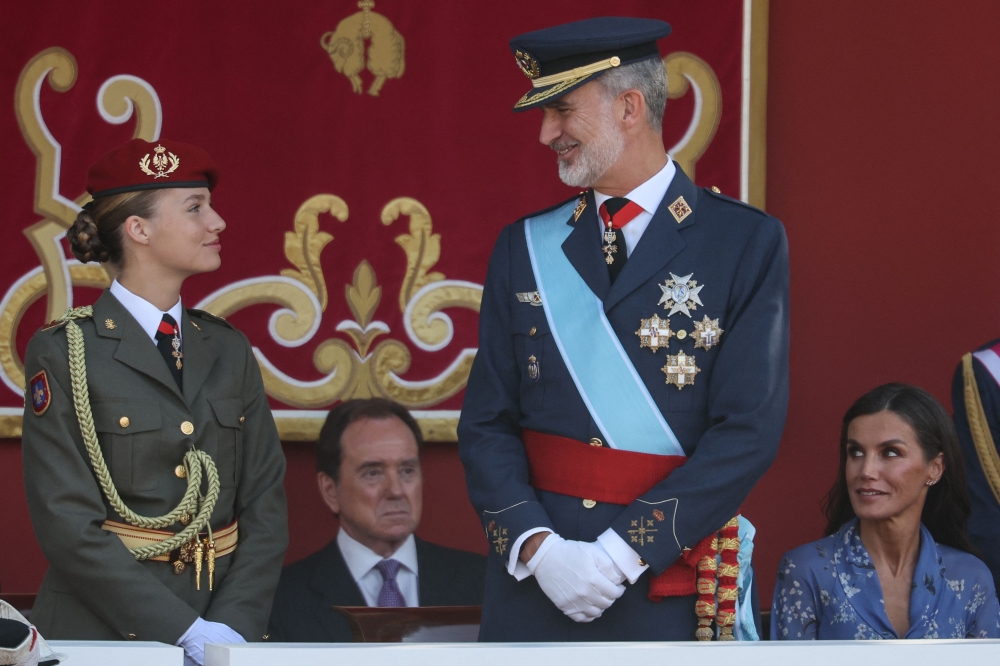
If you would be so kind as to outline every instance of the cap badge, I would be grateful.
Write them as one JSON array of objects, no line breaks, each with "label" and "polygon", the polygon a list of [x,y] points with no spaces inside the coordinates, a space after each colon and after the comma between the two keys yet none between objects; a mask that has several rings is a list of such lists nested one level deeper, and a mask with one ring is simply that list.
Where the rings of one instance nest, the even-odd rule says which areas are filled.
[{"label": "cap badge", "polygon": [[538,62],[531,54],[518,50],[515,53],[515,59],[520,69],[528,78],[533,80],[539,77],[540,73]]},{"label": "cap badge", "polygon": [[179,167],[179,157],[172,153],[167,151],[163,146],[158,144],[153,151],[152,164],[156,171],[150,170],[150,154],[146,154],[138,163],[142,172],[155,178],[167,177]]},{"label": "cap badge", "polygon": [[671,279],[665,281],[660,287],[662,295],[657,304],[662,304],[665,310],[669,308],[668,317],[680,312],[691,318],[690,310],[696,310],[698,305],[704,305],[700,299],[699,293],[705,285],[698,285],[697,281],[692,280],[693,273],[686,276],[678,276],[670,272]]}]

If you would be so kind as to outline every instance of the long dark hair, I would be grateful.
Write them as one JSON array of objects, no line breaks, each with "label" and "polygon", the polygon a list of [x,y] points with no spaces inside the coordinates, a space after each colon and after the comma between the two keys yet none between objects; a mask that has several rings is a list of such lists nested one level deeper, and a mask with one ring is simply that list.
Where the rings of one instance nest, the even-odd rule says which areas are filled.
[{"label": "long dark hair", "polygon": [[939,454],[943,454],[944,472],[937,483],[929,487],[920,520],[928,529],[936,542],[974,554],[979,554],[967,537],[967,524],[971,509],[966,485],[963,461],[954,424],[945,410],[933,396],[918,387],[900,383],[890,383],[875,388],[858,399],[848,410],[843,419],[840,441],[840,461],[837,479],[826,498],[824,510],[828,522],[825,534],[834,534],[855,515],[850,499],[846,479],[847,439],[849,425],[855,418],[887,411],[896,414],[914,429],[926,461],[932,460]]}]

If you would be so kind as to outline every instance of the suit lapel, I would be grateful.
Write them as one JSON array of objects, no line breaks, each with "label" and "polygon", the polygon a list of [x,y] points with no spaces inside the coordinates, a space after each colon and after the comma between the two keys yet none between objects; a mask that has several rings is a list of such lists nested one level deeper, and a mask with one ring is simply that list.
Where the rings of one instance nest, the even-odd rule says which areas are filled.
[{"label": "suit lapel", "polygon": [[586,192],[586,207],[578,220],[570,219],[568,223],[574,228],[562,245],[562,249],[567,258],[584,281],[597,297],[604,301],[611,286],[608,269],[601,252],[601,237],[593,191]]},{"label": "suit lapel", "polygon": [[[679,230],[695,223],[698,192],[696,187],[678,165],[673,180],[630,257],[604,300],[605,313],[609,311],[629,294],[648,282],[653,276],[664,268],[685,246]],[[679,224],[668,208],[682,195],[692,211]]]},{"label": "suit lapel", "polygon": [[138,323],[107,289],[93,306],[93,313],[97,334],[102,337],[118,339],[119,343],[114,355],[115,360],[123,363],[159,382],[175,393],[178,397],[182,397],[175,381],[155,344]]},{"label": "suit lapel", "polygon": [[[310,587],[323,597],[325,610],[329,610],[330,606],[363,606],[367,605],[359,588],[353,578],[345,562],[335,538],[324,548],[321,560],[310,581]],[[324,614],[333,617],[332,613]],[[334,616],[339,619],[340,615]]]},{"label": "suit lapel", "polygon": [[200,389],[211,372],[217,357],[213,347],[209,341],[211,334],[207,326],[200,330],[192,324],[188,314],[185,310],[182,315],[183,349],[183,396],[187,404],[192,404]]}]

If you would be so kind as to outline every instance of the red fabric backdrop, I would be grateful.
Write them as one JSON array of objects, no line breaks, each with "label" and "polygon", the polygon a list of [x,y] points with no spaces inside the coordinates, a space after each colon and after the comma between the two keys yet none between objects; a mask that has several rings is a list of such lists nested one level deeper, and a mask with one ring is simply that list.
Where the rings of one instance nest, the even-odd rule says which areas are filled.
[{"label": "red fabric backdrop", "polygon": [[[663,50],[687,49],[701,56],[733,35],[721,2],[619,2],[612,8],[593,2],[423,3],[380,1],[374,10],[389,16],[407,40],[407,73],[386,83],[380,98],[355,95],[318,46],[318,36],[356,9],[353,2],[296,3],[290,12],[174,3],[152,22],[150,5],[129,5],[128,15],[109,21],[112,4],[97,12],[94,3],[8,3],[0,8],[4,55],[0,63],[0,89],[10,93],[24,63],[44,47],[62,45],[78,56],[81,80],[66,94],[43,90],[46,117],[64,148],[63,191],[72,197],[82,189],[82,169],[106,147],[128,138],[130,128],[105,125],[94,109],[95,86],[109,76],[127,71],[153,82],[164,104],[164,134],[205,145],[224,166],[218,200],[229,227],[220,274],[192,281],[187,299],[200,300],[214,285],[285,268],[280,246],[296,207],[313,193],[335,192],[351,204],[351,224],[322,223],[339,238],[323,257],[335,317],[347,316],[341,289],[361,257],[368,257],[385,286],[401,276],[394,231],[376,224],[380,207],[393,196],[412,195],[428,206],[444,239],[439,269],[452,278],[482,281],[486,254],[500,225],[571,194],[557,180],[551,155],[536,143],[537,116],[508,113],[527,85],[504,47],[509,36],[535,27],[607,12],[663,16],[676,25]],[[961,354],[998,334],[1000,228],[995,165],[1000,133],[994,117],[1000,95],[991,83],[1000,67],[1000,46],[994,36],[1000,8],[993,0],[903,2],[771,0],[768,117],[768,210],[785,222],[790,241],[792,277],[792,400],[780,457],[744,507],[760,529],[755,562],[767,606],[780,553],[821,534],[820,499],[834,478],[840,417],[853,399],[878,383],[898,379],[925,386],[947,405],[951,373]],[[46,566],[27,523],[17,441],[0,441],[0,583],[5,591],[35,590]],[[420,535],[447,545],[485,551],[453,445],[432,445],[426,452],[425,518]],[[4,183],[9,248],[0,276],[20,276],[38,261],[18,232],[39,218],[31,212],[34,162],[8,105],[0,110],[0,182]],[[313,490],[311,446],[288,444],[293,559],[327,542],[335,526]],[[232,319],[263,342],[266,309],[243,311]],[[471,344],[475,314],[455,311],[456,346]],[[698,181],[736,191],[726,172],[698,171]],[[683,98],[668,106],[668,117],[690,113]],[[713,149],[734,129],[724,115]],[[400,316],[384,305],[386,321],[397,330]],[[721,80],[726,63],[712,62]]]}]

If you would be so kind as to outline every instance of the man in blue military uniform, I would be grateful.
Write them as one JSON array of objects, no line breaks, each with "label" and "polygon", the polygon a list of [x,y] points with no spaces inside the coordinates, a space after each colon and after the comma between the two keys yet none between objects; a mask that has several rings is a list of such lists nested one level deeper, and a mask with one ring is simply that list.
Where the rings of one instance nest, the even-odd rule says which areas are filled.
[{"label": "man in blue military uniform", "polygon": [[493,641],[684,640],[712,638],[714,615],[722,637],[755,635],[750,605],[748,556],[753,527],[741,519],[737,541],[734,515],[775,456],[785,417],[788,394],[788,270],[786,237],[779,221],[756,209],[694,184],[664,152],[661,130],[667,83],[656,42],[670,33],[669,24],[647,19],[597,18],[524,34],[510,41],[516,60],[533,85],[514,110],[542,109],[541,142],[556,151],[560,177],[568,185],[589,189],[577,197],[518,221],[502,230],[490,260],[481,307],[479,351],[470,377],[459,426],[459,444],[471,498],[491,542],[480,639]]},{"label": "man in blue military uniform", "polygon": [[981,557],[990,569],[995,583],[1000,583],[1000,446],[1000,340],[994,340],[973,353],[965,355],[954,374],[952,400],[954,419],[965,463],[966,480],[971,504],[968,528],[969,539],[979,548]]}]

